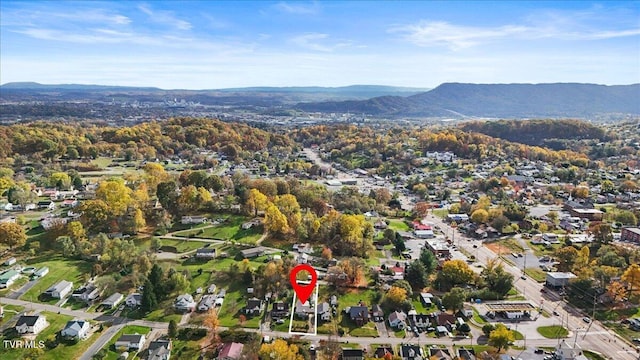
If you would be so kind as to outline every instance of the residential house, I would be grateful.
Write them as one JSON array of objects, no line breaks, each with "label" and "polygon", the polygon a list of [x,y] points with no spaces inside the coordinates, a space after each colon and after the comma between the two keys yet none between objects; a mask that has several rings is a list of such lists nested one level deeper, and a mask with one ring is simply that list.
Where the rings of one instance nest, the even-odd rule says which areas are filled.
[{"label": "residential house", "polygon": [[207,292],[209,294],[214,294],[217,288],[218,287],[214,284],[212,284],[208,287]]},{"label": "residential house", "polygon": [[88,303],[92,302],[98,298],[100,294],[100,290],[93,284],[89,284],[73,291],[72,296],[74,299]]},{"label": "residential house", "polygon": [[207,311],[215,307],[215,303],[216,297],[217,296],[209,294],[203,296],[197,308],[198,311],[203,312]]},{"label": "residential house", "polygon": [[425,314],[411,314],[410,317],[411,318],[414,325],[419,328],[422,329],[428,328],[431,324],[429,315]]},{"label": "residential house", "polygon": [[18,334],[32,334],[36,335],[49,325],[48,324],[44,315],[22,315],[16,323],[15,328]]},{"label": "residential house", "polygon": [[289,307],[287,303],[283,302],[275,302],[272,307],[271,316],[272,318],[276,319],[280,318],[287,317],[289,313]]},{"label": "residential house", "polygon": [[372,306],[371,311],[371,317],[374,322],[383,322],[384,320],[384,313],[381,307],[377,304],[376,304]]},{"label": "residential house", "polygon": [[170,340],[161,339],[150,342],[148,349],[149,354],[147,358],[149,360],[169,360],[170,358],[172,347],[172,341]]},{"label": "residential house", "polygon": [[456,323],[456,317],[452,314],[447,313],[443,312],[439,312],[436,316],[435,321],[436,319],[435,323],[439,326],[442,326],[446,328],[449,332],[451,332]]},{"label": "residential house", "polygon": [[587,360],[588,358],[584,355],[582,350],[577,345],[575,346],[568,343],[563,339],[557,346],[554,353],[556,359],[561,360]]},{"label": "residential house", "polygon": [[359,326],[361,326],[369,322],[370,318],[369,311],[368,307],[362,303],[358,306],[353,306],[346,309],[345,310],[349,316],[349,318]]},{"label": "residential house", "polygon": [[389,346],[378,346],[374,351],[374,355],[376,358],[385,359],[389,357],[393,357],[394,353],[393,348]]},{"label": "residential house", "polygon": [[16,264],[17,260],[15,257],[9,257],[4,263],[5,266],[10,266]]},{"label": "residential house", "polygon": [[458,351],[458,356],[460,360],[476,360],[475,350],[472,348],[468,349],[464,348],[459,348]]},{"label": "residential house", "polygon": [[420,360],[425,358],[422,348],[418,345],[406,344],[401,344],[400,349],[400,357],[404,360]]},{"label": "residential house", "polygon": [[363,360],[364,358],[364,351],[361,349],[342,348],[341,359],[344,360]]},{"label": "residential house", "polygon": [[42,267],[35,271],[32,276],[35,278],[40,278],[48,274],[49,270],[49,268],[45,266],[46,267]]},{"label": "residential house", "polygon": [[256,248],[252,248],[241,250],[241,252],[244,258],[252,258],[260,256],[264,254],[265,252],[265,248],[261,247],[254,247]]},{"label": "residential house", "polygon": [[244,345],[241,343],[237,343],[233,342],[231,343],[227,343],[223,344],[220,350],[216,359],[221,360],[236,360],[240,358]]},{"label": "residential house", "polygon": [[111,295],[101,303],[101,306],[105,309],[111,309],[118,305],[123,299],[124,299],[123,294],[117,292]]},{"label": "residential house", "polygon": [[37,204],[38,209],[43,209],[53,211],[51,210],[55,210],[55,204],[53,201],[49,200],[44,200],[46,201],[39,201]]},{"label": "residential house", "polygon": [[54,298],[62,299],[72,291],[73,287],[73,283],[65,280],[62,280],[51,287],[44,292],[44,295],[49,297]]},{"label": "residential house", "polygon": [[330,321],[331,319],[331,309],[330,305],[326,302],[325,302],[318,304],[317,311],[318,316],[321,321],[326,322]]},{"label": "residential house", "polygon": [[259,315],[262,309],[263,305],[263,301],[260,299],[254,297],[254,298],[249,299],[245,308],[245,312],[247,315],[254,316]]},{"label": "residential house", "polygon": [[131,293],[126,297],[125,302],[126,306],[132,308],[136,308],[140,306],[141,306],[142,295],[139,293]]},{"label": "residential house", "polygon": [[198,259],[212,259],[216,257],[216,249],[214,248],[206,248],[205,247],[197,249],[195,256]]},{"label": "residential house", "polygon": [[69,339],[87,339],[90,328],[90,325],[88,321],[73,319],[75,320],[68,321],[67,323],[61,332],[61,337]]},{"label": "residential house", "polygon": [[405,329],[407,324],[406,323],[407,316],[406,313],[402,312],[394,311],[389,315],[388,319],[389,325],[393,328],[400,329]]},{"label": "residential house", "polygon": [[262,225],[262,219],[258,218],[255,218],[248,222],[243,223],[241,226],[242,229],[245,230],[251,229],[253,227]]},{"label": "residential house", "polygon": [[634,227],[633,227],[622,228],[621,233],[620,240],[623,241],[627,241],[631,242],[640,243],[640,228]]},{"label": "residential house", "polygon": [[450,353],[448,349],[446,349],[435,347],[430,347],[428,350],[428,359],[439,360],[453,360],[454,358]]},{"label": "residential house", "polygon": [[181,220],[181,224],[185,225],[196,224],[202,224],[207,222],[208,221],[206,217],[204,216],[182,216]]},{"label": "residential house", "polygon": [[433,304],[433,294],[424,292],[420,294],[421,300],[421,301],[425,307],[431,307]]},{"label": "residential house", "polygon": [[182,294],[177,297],[174,303],[174,307],[176,311],[185,312],[191,312],[195,310],[196,306],[196,304],[193,298],[190,294]]},{"label": "residential house", "polygon": [[50,217],[48,217],[41,221],[40,224],[43,228],[45,230],[49,230],[58,226],[64,226],[68,222],[68,218]]},{"label": "residential house", "polygon": [[20,273],[16,270],[12,269],[9,269],[1,274],[0,277],[0,288],[7,288],[14,284],[16,280],[20,277]]},{"label": "residential house", "polygon": [[75,199],[67,199],[62,202],[61,207],[66,208],[73,208],[79,205],[79,201]]},{"label": "residential house", "polygon": [[115,343],[115,349],[121,349],[134,350],[138,351],[142,349],[146,340],[145,335],[141,334],[124,334],[117,339]]},{"label": "residential house", "polygon": [[296,303],[294,310],[294,315],[300,318],[304,318],[306,319],[309,315],[314,313],[314,310],[311,305],[309,301],[304,302],[306,303],[300,303],[302,302],[298,299],[297,298]]}]

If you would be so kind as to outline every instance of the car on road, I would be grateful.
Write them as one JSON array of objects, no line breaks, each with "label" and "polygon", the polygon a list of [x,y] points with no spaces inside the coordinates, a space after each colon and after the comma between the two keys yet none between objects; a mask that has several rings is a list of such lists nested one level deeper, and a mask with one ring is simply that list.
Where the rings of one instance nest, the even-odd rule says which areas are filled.
[{"label": "car on road", "polygon": [[560,314],[556,311],[554,309],[553,314],[553,315],[558,316],[560,316]]},{"label": "car on road", "polygon": [[640,338],[633,338],[632,341],[636,343],[640,343]]},{"label": "car on road", "polygon": [[591,323],[591,319],[588,317],[583,317],[582,320],[586,323]]},{"label": "car on road", "polygon": [[535,354],[543,354],[544,352],[544,350],[539,348],[536,348],[534,351]]},{"label": "car on road", "polygon": [[473,244],[473,248],[478,248],[478,245],[477,244]]},{"label": "car on road", "polygon": [[524,275],[523,274],[520,278],[524,280],[525,280],[528,278]]}]

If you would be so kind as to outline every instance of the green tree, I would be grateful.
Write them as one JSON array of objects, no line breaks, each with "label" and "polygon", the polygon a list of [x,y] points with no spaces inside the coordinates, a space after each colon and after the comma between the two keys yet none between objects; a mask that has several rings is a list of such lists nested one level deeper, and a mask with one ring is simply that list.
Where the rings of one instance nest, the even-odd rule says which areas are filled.
[{"label": "green tree", "polygon": [[471,215],[471,219],[474,223],[479,224],[483,224],[487,222],[489,218],[489,215],[487,211],[483,209],[479,209],[474,211]]},{"label": "green tree", "polygon": [[425,248],[424,247],[421,251],[420,256],[420,262],[424,265],[426,273],[429,275],[433,273],[436,268],[438,264],[438,261],[435,256],[429,249]]},{"label": "green tree", "polygon": [[489,335],[488,344],[492,346],[497,348],[499,353],[502,349],[508,349],[510,345],[515,341],[515,335],[511,330],[507,329],[505,325],[501,324],[497,324],[495,328]]},{"label": "green tree", "polygon": [[464,302],[466,298],[466,293],[463,289],[458,287],[454,287],[442,297],[442,304],[447,310],[451,310],[455,314],[457,311],[462,309]]},{"label": "green tree", "polygon": [[141,311],[146,314],[154,310],[158,304],[158,302],[153,284],[147,279],[144,285],[141,301]]},{"label": "green tree", "polygon": [[171,319],[168,326],[168,334],[169,338],[174,339],[177,337],[178,333],[178,329],[177,322],[173,319]]},{"label": "green tree", "polygon": [[487,337],[490,335],[491,331],[495,330],[495,326],[494,325],[490,323],[487,323],[482,326],[482,331]]},{"label": "green tree", "polygon": [[504,298],[513,286],[513,275],[505,271],[503,265],[496,262],[496,260],[490,260],[487,264],[486,268],[483,270],[481,274],[484,280],[487,285],[488,289],[497,294],[500,298]]},{"label": "green tree", "polygon": [[0,224],[0,243],[5,245],[12,249],[16,246],[22,246],[26,243],[27,237],[24,228],[16,223],[4,222]]},{"label": "green tree", "polygon": [[166,295],[164,273],[163,269],[156,263],[152,266],[148,276],[148,280],[154,287],[154,295],[156,299],[160,300],[164,299]]},{"label": "green tree", "polygon": [[424,265],[420,260],[416,260],[410,263],[406,271],[405,278],[411,285],[415,289],[420,290],[427,286],[428,282],[428,275]]}]

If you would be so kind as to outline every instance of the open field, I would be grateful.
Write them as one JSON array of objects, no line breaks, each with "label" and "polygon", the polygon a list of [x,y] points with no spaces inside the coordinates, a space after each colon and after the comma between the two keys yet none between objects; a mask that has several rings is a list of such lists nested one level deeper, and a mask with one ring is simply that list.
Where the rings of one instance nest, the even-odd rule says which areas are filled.
[{"label": "open field", "polygon": [[45,266],[49,267],[49,273],[43,277],[28,291],[21,297],[22,300],[38,302],[40,295],[50,287],[60,281],[65,280],[73,282],[75,288],[80,285],[90,278],[91,270],[91,264],[85,261],[64,259],[60,255],[44,254],[26,262],[28,266],[33,266],[39,268]]}]

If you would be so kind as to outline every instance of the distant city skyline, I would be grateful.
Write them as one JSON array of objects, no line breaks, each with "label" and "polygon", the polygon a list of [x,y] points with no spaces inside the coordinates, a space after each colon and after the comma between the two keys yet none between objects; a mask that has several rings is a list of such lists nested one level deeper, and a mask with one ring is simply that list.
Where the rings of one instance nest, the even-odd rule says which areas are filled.
[{"label": "distant city skyline", "polygon": [[610,85],[640,83],[640,1],[493,2],[361,1],[268,2],[264,1],[151,1],[145,2],[83,1],[19,1],[3,0],[0,4],[0,83],[32,81],[47,84],[86,84],[158,87],[164,89],[209,89],[260,86],[341,86],[364,84],[433,88],[444,82],[487,83],[537,83],[578,82]]}]

